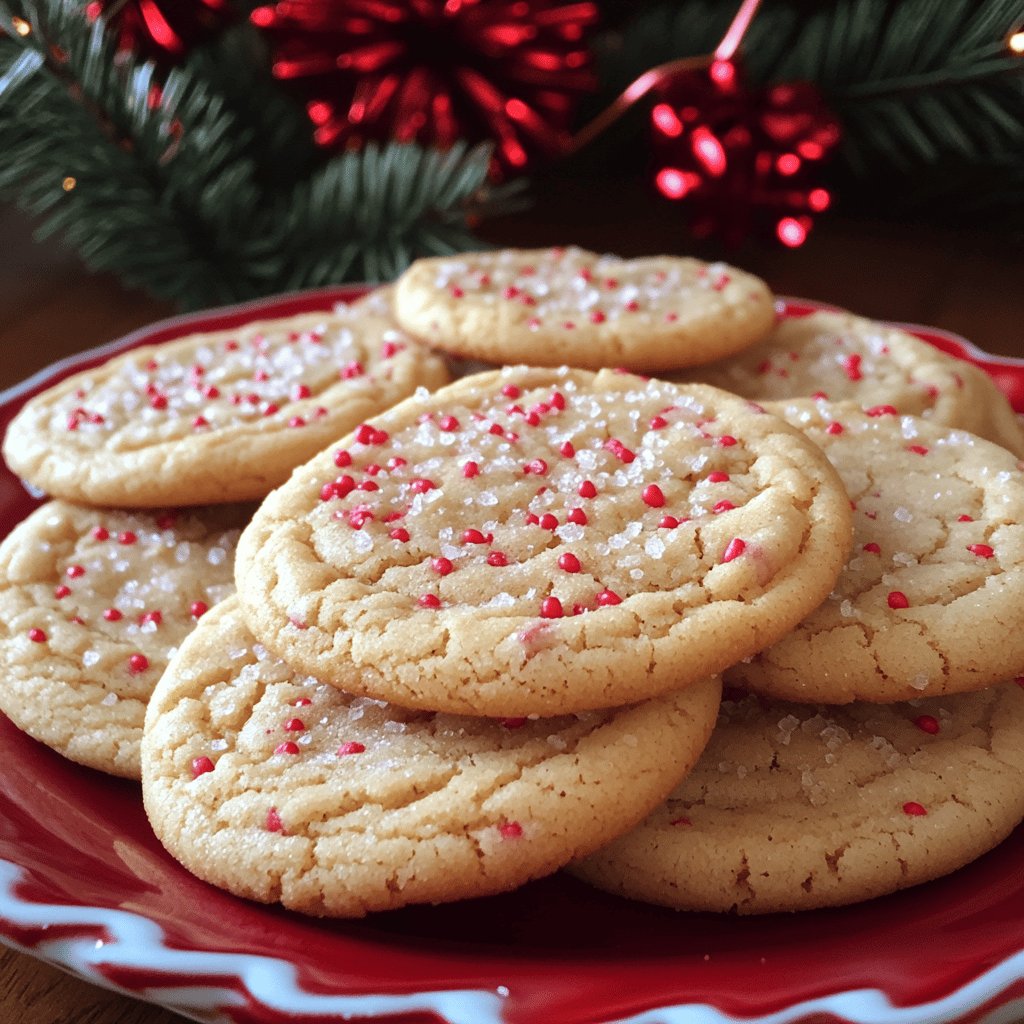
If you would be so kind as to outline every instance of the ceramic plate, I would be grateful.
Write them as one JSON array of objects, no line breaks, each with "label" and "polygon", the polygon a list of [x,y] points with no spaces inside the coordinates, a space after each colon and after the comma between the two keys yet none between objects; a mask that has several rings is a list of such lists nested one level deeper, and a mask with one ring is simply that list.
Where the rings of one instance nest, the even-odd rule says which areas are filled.
[{"label": "ceramic plate", "polygon": [[[720,1024],[737,1019],[761,1024],[837,1019],[863,1024],[917,1024],[962,1021],[1010,1022],[1024,1016],[1024,827],[982,860],[944,879],[856,907],[747,919],[675,913],[598,893],[567,877],[550,878],[504,896],[435,908],[411,908],[352,923],[315,921],[237,899],[195,880],[165,854],[147,826],[137,786],[77,767],[29,739],[0,717],[0,940],[93,981],[198,1019],[267,1024],[326,1024],[327,1020],[382,1024]],[[98,363],[115,351],[196,331],[236,326],[248,319],[325,309],[361,293],[344,287],[285,297],[169,321],[52,367],[0,398],[0,431],[27,398],[72,372]],[[918,336],[988,369],[1024,411],[1024,362],[990,357],[942,331],[913,327]],[[0,469],[0,533],[5,534],[37,504],[5,467]],[[801,315],[819,306],[794,300],[783,304],[783,315]]]}]

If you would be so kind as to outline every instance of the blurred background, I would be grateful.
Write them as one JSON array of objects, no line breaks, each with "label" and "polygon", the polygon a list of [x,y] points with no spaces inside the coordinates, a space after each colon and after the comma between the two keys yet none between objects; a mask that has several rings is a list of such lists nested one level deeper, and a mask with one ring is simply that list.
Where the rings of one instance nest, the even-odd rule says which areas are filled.
[{"label": "blurred background", "polygon": [[299,0],[267,6],[231,0],[33,0],[0,4],[0,227],[6,245],[0,276],[0,331],[6,384],[70,351],[86,348],[167,314],[329,283],[392,279],[413,257],[480,246],[574,244],[625,254],[684,253],[729,260],[764,276],[777,292],[828,301],[877,317],[932,323],[963,334],[989,351],[1024,354],[1019,328],[1024,258],[1024,7],[1016,0],[374,0]]}]

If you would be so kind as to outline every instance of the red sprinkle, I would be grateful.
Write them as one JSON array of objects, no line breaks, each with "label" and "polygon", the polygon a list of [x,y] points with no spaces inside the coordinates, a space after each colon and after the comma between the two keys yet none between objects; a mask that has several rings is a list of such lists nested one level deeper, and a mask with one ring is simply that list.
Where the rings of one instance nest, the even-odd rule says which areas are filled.
[{"label": "red sprinkle", "polygon": [[410,538],[410,533],[404,528],[398,527],[391,530],[389,534],[389,537],[400,542],[407,542]]},{"label": "red sprinkle", "polygon": [[425,493],[431,490],[436,489],[437,485],[434,481],[426,478],[415,478],[410,481],[410,490],[416,494],[420,494]]},{"label": "red sprinkle", "polygon": [[888,606],[892,609],[905,609],[909,607],[909,600],[903,592],[899,591],[893,591],[888,594],[887,600]]},{"label": "red sprinkle", "polygon": [[721,558],[721,564],[725,564],[730,562],[743,554],[746,549],[746,542],[739,538],[733,538],[726,547]]},{"label": "red sprinkle", "polygon": [[992,558],[994,555],[994,549],[988,544],[972,544],[967,546],[967,550],[978,557],[985,558]]},{"label": "red sprinkle", "polygon": [[274,750],[274,754],[279,754],[296,755],[300,753],[300,749],[297,744],[292,741],[285,741],[277,746]]},{"label": "red sprinkle", "polygon": [[940,723],[936,718],[930,715],[920,715],[914,721],[916,726],[923,731],[932,735],[939,733],[940,729]]},{"label": "red sprinkle", "polygon": [[337,751],[337,757],[358,754],[365,751],[365,745],[356,741],[347,741],[340,746]]},{"label": "red sprinkle", "polygon": [[448,558],[442,557],[436,557],[431,562],[431,567],[439,576],[446,576],[454,570],[454,565]]},{"label": "red sprinkle", "polygon": [[541,603],[540,614],[542,618],[553,619],[562,617],[564,613],[560,600],[556,597],[547,597]]},{"label": "red sprinkle", "polygon": [[869,542],[863,545],[863,550],[875,554],[880,554],[881,550],[880,545],[875,542]]},{"label": "red sprinkle", "polygon": [[659,508],[665,506],[665,498],[659,486],[655,484],[649,484],[643,489],[642,496],[643,502],[650,507],[655,508]]},{"label": "red sprinkle", "polygon": [[359,426],[355,432],[356,441],[365,445],[381,445],[385,443],[389,440],[389,435],[385,431],[376,429],[372,425],[364,423]]},{"label": "red sprinkle", "polygon": [[459,429],[460,423],[456,417],[450,415],[442,418],[439,423],[440,429],[445,432],[453,432]]},{"label": "red sprinkle", "polygon": [[337,467],[342,468],[349,467],[352,463],[352,458],[350,453],[345,449],[340,449],[335,452],[334,459],[334,463]]},{"label": "red sprinkle", "polygon": [[311,699],[306,697],[301,697],[292,702],[292,705],[296,707],[310,706],[312,703]]},{"label": "red sprinkle", "polygon": [[842,362],[842,366],[847,377],[852,381],[858,381],[862,379],[862,373],[860,368],[862,360],[862,355],[854,353],[846,357]]},{"label": "red sprinkle", "polygon": [[190,606],[190,614],[192,617],[197,619],[202,617],[209,609],[209,607],[206,602],[200,601],[194,601]]},{"label": "red sprinkle", "polygon": [[131,531],[123,531],[118,536],[118,543],[128,546],[135,544],[137,540],[137,535]]},{"label": "red sprinkle", "polygon": [[544,513],[539,519],[539,525],[544,529],[552,531],[556,530],[559,524],[556,516],[550,513]]},{"label": "red sprinkle", "polygon": [[605,313],[599,310],[591,311],[589,318],[592,323],[597,324],[605,322],[607,318]]},{"label": "red sprinkle", "polygon": [[731,447],[737,444],[736,438],[730,435],[722,435],[716,439],[715,443],[723,447]]},{"label": "red sprinkle", "polygon": [[621,599],[617,593],[609,589],[604,589],[597,596],[597,602],[599,606],[613,606],[621,604]]},{"label": "red sprinkle", "polygon": [[364,367],[357,361],[352,361],[345,365],[339,372],[340,379],[347,380],[356,378],[364,374]]},{"label": "red sprinkle", "polygon": [[347,518],[350,527],[356,530],[360,529],[368,522],[375,519],[373,512],[365,508],[355,508],[350,511]]},{"label": "red sprinkle", "polygon": [[903,812],[909,816],[923,816],[928,813],[925,807],[919,803],[911,801],[903,804]]},{"label": "red sprinkle", "polygon": [[569,511],[566,518],[568,522],[578,525],[587,525],[588,519],[585,513],[581,508],[575,507]]},{"label": "red sprinkle", "polygon": [[972,522],[975,520],[970,516],[965,514],[958,517],[958,522]]},{"label": "red sprinkle", "polygon": [[523,466],[523,470],[524,474],[543,475],[547,474],[549,468],[547,462],[542,459],[535,459]]},{"label": "red sprinkle", "polygon": [[928,454],[929,450],[927,447],[920,445],[910,445],[905,449],[909,452],[923,456]]},{"label": "red sprinkle", "polygon": [[438,609],[441,605],[440,599],[435,595],[427,593],[422,595],[418,599],[418,603],[421,607]]},{"label": "red sprinkle", "polygon": [[501,392],[506,398],[515,399],[521,396],[521,389],[517,386],[513,384],[507,384],[502,388]]},{"label": "red sprinkle", "polygon": [[158,610],[152,610],[146,612],[139,616],[138,622],[141,626],[150,622],[159,627],[162,623],[162,613]]},{"label": "red sprinkle", "polygon": [[521,838],[523,835],[523,829],[520,823],[514,821],[510,822],[506,822],[499,826],[499,831],[502,838],[508,840]]},{"label": "red sprinkle", "polygon": [[828,426],[826,429],[826,433],[830,435],[838,435],[844,433],[844,427],[839,422],[833,421]]},{"label": "red sprinkle", "polygon": [[54,590],[54,597],[59,600],[64,598],[71,594],[71,588],[63,584],[57,585]]},{"label": "red sprinkle", "polygon": [[275,806],[268,809],[265,826],[266,830],[270,832],[284,832],[283,825],[279,814]]},{"label": "red sprinkle", "polygon": [[35,643],[43,643],[47,641],[47,634],[42,629],[36,628],[32,628],[27,633],[29,640]]},{"label": "red sprinkle", "polygon": [[462,543],[467,544],[482,544],[487,543],[487,539],[481,531],[472,528],[463,531],[462,538]]},{"label": "red sprinkle", "polygon": [[558,564],[561,569],[569,573],[578,573],[581,569],[581,564],[578,558],[573,553],[566,552],[559,556]]},{"label": "red sprinkle", "polygon": [[80,565],[71,565],[66,570],[66,575],[70,578],[78,578],[84,575],[86,571],[84,567]]},{"label": "red sprinkle", "polygon": [[658,523],[659,528],[673,529],[679,526],[679,521],[676,517],[669,515],[665,515]]},{"label": "red sprinkle", "polygon": [[107,621],[118,621],[122,619],[123,615],[121,611],[112,607],[103,611],[103,618]]},{"label": "red sprinkle", "polygon": [[128,662],[129,672],[134,675],[139,674],[147,670],[150,664],[148,658],[144,655],[140,653],[135,653],[129,657]]},{"label": "red sprinkle", "polygon": [[104,541],[108,539],[110,535],[108,530],[102,526],[96,526],[92,532],[92,537],[98,541]]},{"label": "red sprinkle", "polygon": [[567,441],[560,446],[560,453],[563,457],[570,458],[575,457],[575,449],[571,442]]},{"label": "red sprinkle", "polygon": [[578,486],[578,493],[580,497],[587,498],[593,498],[597,496],[597,490],[594,484],[590,480],[585,480]]},{"label": "red sprinkle", "polygon": [[668,421],[660,415],[655,415],[649,422],[649,427],[654,430],[661,429],[668,425]]},{"label": "red sprinkle", "polygon": [[200,756],[192,760],[191,767],[193,778],[197,778],[206,773],[213,771],[215,766],[212,760],[206,756]]},{"label": "red sprinkle", "polygon": [[720,471],[714,471],[709,473],[707,477],[708,482],[714,483],[727,482],[731,479],[728,473]]},{"label": "red sprinkle", "polygon": [[474,461],[468,461],[462,465],[462,475],[466,478],[473,478],[479,475],[480,471],[479,465]]},{"label": "red sprinkle", "polygon": [[875,406],[865,409],[866,415],[876,418],[887,415],[898,415],[898,411],[894,406],[886,404]]},{"label": "red sprinkle", "polygon": [[494,567],[503,567],[508,565],[508,558],[502,551],[493,551],[487,555],[487,564]]},{"label": "red sprinkle", "polygon": [[713,513],[717,514],[734,509],[736,506],[732,502],[727,499],[723,499],[716,503],[712,508]]},{"label": "red sprinkle", "polygon": [[629,464],[635,460],[635,453],[630,450],[619,440],[615,438],[610,438],[603,445],[604,449],[612,453],[624,463]]}]

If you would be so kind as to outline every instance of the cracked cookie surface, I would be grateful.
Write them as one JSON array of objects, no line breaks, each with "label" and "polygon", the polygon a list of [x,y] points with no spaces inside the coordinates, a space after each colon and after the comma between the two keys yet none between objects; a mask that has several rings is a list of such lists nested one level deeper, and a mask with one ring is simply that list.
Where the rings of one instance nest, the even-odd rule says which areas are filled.
[{"label": "cracked cookie surface", "polygon": [[236,573],[244,612],[254,635],[291,665],[351,692],[414,707],[477,715],[548,715],[624,704],[699,681],[780,638],[827,595],[849,550],[849,500],[828,461],[798,430],[723,391],[681,387],[619,373],[518,368],[468,377],[437,393],[409,399],[312,460],[265,502],[241,538]]},{"label": "cracked cookie surface", "polygon": [[438,387],[449,379],[442,359],[400,330],[390,314],[389,288],[334,311],[252,323],[236,329],[192,335],[172,342],[138,348],[71,377],[29,401],[10,426],[4,441],[4,457],[15,472],[52,496],[92,504],[127,507],[190,505],[260,499],[287,478],[292,469],[355,425],[412,393],[419,386]]},{"label": "cracked cookie surface", "polygon": [[316,915],[352,917],[413,903],[435,903],[504,891],[552,871],[632,826],[663,798],[696,761],[714,724],[721,689],[717,679],[629,708],[542,720],[466,718],[405,710],[343,692],[291,670],[254,641],[231,599],[210,612],[186,641],[153,694],[143,745],[143,792],[147,812],[159,838],[176,858],[197,875],[239,895]]},{"label": "cracked cookie surface", "polygon": [[453,354],[495,363],[520,362],[543,366],[573,365],[595,369],[619,365],[634,370],[665,369],[704,363],[744,349],[767,335],[774,321],[773,296],[762,280],[725,264],[665,256],[626,260],[573,247],[537,250],[508,250],[417,260],[396,283],[395,314],[408,331]]},{"label": "cracked cookie surface", "polygon": [[860,700],[887,702],[929,695],[978,689],[1024,672],[1024,633],[1018,624],[1024,595],[1024,476],[1012,454],[971,434],[937,426],[916,417],[896,416],[892,407],[878,406],[866,412],[851,404],[797,400],[768,406],[818,443],[841,475],[852,501],[855,534],[852,554],[830,597],[785,638],[729,672],[728,682],[784,699],[836,703]]},{"label": "cracked cookie surface", "polygon": [[879,896],[944,875],[972,861],[1002,841],[1024,817],[1024,690],[1014,682],[974,694],[924,699],[894,705],[853,704],[839,708],[784,703],[730,692],[723,701],[718,725],[699,764],[669,798],[636,829],[572,868],[576,875],[604,890],[680,909],[759,913],[841,905]]},{"label": "cracked cookie surface", "polygon": [[869,406],[891,404],[904,414],[917,415],[935,423],[968,430],[1005,447],[1019,456],[1024,455],[1024,431],[1006,398],[985,372],[894,326],[842,312],[821,311],[780,321],[766,340],[733,357],[670,379],[710,384],[757,401],[774,401],[820,395],[831,401],[852,400]]},{"label": "cracked cookie surface", "polygon": [[231,506],[149,514],[105,509],[89,509],[56,500],[40,507],[0,544],[0,710],[28,734],[76,762],[114,775],[139,778],[139,747],[147,701],[171,654],[210,606],[234,592],[233,561],[237,538],[252,509]]}]

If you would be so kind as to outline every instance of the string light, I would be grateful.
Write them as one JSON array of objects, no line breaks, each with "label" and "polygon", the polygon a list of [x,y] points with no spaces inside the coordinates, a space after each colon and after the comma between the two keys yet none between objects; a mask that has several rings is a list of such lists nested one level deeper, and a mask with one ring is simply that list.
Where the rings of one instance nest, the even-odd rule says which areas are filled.
[{"label": "string light", "polygon": [[64,192],[71,192],[77,187],[77,179],[71,176],[66,176],[62,182],[62,188]]},{"label": "string light", "polygon": [[15,16],[16,17],[12,17],[11,23],[16,33],[21,36],[24,37],[31,33],[31,25],[23,19]]},{"label": "string light", "polygon": [[1012,53],[1019,55],[1024,55],[1024,28],[1014,33],[1009,37],[1008,46]]}]

